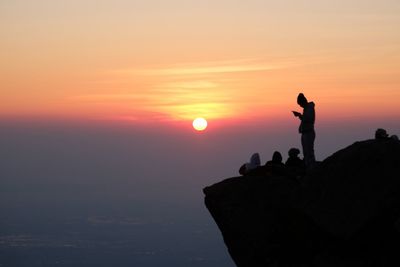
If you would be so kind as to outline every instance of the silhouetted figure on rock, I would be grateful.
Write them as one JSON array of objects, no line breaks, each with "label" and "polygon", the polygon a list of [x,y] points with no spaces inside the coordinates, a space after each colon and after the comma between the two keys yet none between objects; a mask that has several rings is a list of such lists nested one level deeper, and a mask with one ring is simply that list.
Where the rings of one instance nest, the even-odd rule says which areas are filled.
[{"label": "silhouetted figure on rock", "polygon": [[309,102],[306,98],[303,93],[300,93],[297,98],[297,104],[303,108],[303,113],[295,112],[297,111],[292,111],[295,117],[299,118],[301,122],[299,128],[299,133],[301,133],[301,140],[305,164],[307,169],[309,170],[313,168],[315,164],[314,142],[316,136],[314,127],[315,121],[315,105],[313,102]]},{"label": "silhouetted figure on rock", "polygon": [[258,166],[259,168],[261,163],[259,153],[255,153],[251,156],[250,161],[250,162],[244,164],[240,167],[239,172],[241,175],[245,175],[258,168]]},{"label": "silhouetted figure on rock", "polygon": [[265,166],[273,166],[284,167],[284,165],[282,161],[282,156],[280,152],[278,151],[276,151],[273,153],[272,160],[266,162]]},{"label": "silhouetted figure on rock", "polygon": [[286,169],[285,166],[282,161],[282,156],[280,152],[276,151],[273,153],[272,160],[265,162],[267,163],[263,166],[261,167],[264,169],[264,173],[267,175],[273,174],[274,175],[281,175],[286,173]]},{"label": "silhouetted figure on rock", "polygon": [[386,130],[382,128],[378,128],[375,133],[375,139],[378,140],[384,140],[391,139],[396,140],[398,141],[399,139],[397,135],[391,135],[390,138]]},{"label": "silhouetted figure on rock", "polygon": [[385,129],[379,128],[378,128],[375,133],[375,139],[388,139],[389,137],[389,136],[386,131]]},{"label": "silhouetted figure on rock", "polygon": [[305,169],[305,165],[303,160],[299,158],[300,150],[296,148],[291,148],[288,152],[289,157],[285,163],[285,165],[289,173],[297,177],[304,175]]}]

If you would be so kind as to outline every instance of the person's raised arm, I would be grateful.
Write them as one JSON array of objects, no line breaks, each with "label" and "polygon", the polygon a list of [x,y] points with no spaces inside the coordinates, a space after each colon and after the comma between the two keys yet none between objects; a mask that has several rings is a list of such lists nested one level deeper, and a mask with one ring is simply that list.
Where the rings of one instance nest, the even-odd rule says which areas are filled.
[{"label": "person's raised arm", "polygon": [[303,119],[303,115],[300,113],[296,111],[292,111],[292,113],[293,113],[295,117],[299,117],[300,121],[301,120]]}]

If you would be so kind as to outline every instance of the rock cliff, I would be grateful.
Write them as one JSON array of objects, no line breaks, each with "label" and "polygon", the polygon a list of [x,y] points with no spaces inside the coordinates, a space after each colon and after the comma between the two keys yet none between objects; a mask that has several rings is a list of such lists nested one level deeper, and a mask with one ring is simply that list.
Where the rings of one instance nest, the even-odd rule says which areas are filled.
[{"label": "rock cliff", "polygon": [[400,165],[400,142],[392,139],[360,141],[337,152],[325,160],[311,173],[298,181],[284,172],[266,172],[256,175],[230,178],[208,187],[204,188],[206,206],[220,229],[229,252],[238,267],[266,266],[400,266]]}]

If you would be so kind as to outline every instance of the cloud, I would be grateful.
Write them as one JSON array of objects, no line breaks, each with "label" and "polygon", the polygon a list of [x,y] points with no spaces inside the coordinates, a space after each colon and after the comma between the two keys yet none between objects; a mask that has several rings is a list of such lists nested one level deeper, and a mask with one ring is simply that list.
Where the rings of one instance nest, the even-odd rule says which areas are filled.
[{"label": "cloud", "polygon": [[256,95],[265,94],[265,92],[255,92],[258,83],[254,84],[254,77],[249,80],[238,74],[244,74],[284,69],[297,66],[291,59],[277,59],[271,60],[251,58],[247,59],[189,63],[158,67],[135,69],[130,68],[113,70],[107,73],[112,80],[118,78],[124,81],[131,80],[132,88],[126,82],[120,90],[113,88],[101,94],[90,94],[78,96],[79,101],[100,105],[110,105],[124,111],[117,115],[123,118],[137,118],[136,113],[144,114],[157,113],[175,119],[192,119],[198,116],[209,118],[224,118],[235,115],[240,109],[241,115],[244,110],[252,111],[248,107],[249,97],[253,100],[252,104],[258,99]]},{"label": "cloud", "polygon": [[242,59],[240,60],[218,61],[204,62],[181,64],[167,67],[138,69],[123,69],[113,70],[113,72],[125,74],[149,76],[178,76],[201,75],[208,75],[228,73],[249,72],[268,71],[286,68],[294,65],[293,61],[285,60],[281,60],[280,62],[276,62],[258,59]]}]

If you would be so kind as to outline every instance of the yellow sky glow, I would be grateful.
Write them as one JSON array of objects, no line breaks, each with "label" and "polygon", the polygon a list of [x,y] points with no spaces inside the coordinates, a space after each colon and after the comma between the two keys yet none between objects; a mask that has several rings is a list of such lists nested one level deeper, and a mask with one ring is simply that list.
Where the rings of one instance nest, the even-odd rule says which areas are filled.
[{"label": "yellow sky glow", "polygon": [[357,0],[341,1],[269,1],[253,0],[246,2],[236,0],[206,1],[160,0],[138,1],[116,0],[59,1],[41,0],[30,2],[19,0],[5,0],[0,3],[0,117],[36,116],[85,118],[90,119],[118,119],[154,121],[165,120],[183,121],[201,117],[213,120],[228,119],[246,119],[258,117],[285,117],[293,109],[297,109],[296,96],[301,91],[317,103],[319,116],[324,118],[345,117],[351,115],[365,117],[400,116],[400,33],[397,26],[400,22],[400,1],[386,0],[373,2]]}]

